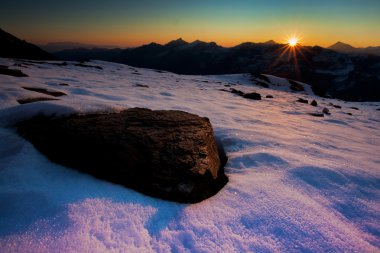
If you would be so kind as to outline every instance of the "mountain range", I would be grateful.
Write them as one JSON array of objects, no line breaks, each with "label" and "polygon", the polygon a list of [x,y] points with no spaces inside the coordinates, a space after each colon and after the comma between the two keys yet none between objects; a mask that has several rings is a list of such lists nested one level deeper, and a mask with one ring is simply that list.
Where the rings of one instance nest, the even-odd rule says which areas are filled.
[{"label": "mountain range", "polygon": [[353,54],[366,54],[379,55],[380,57],[380,46],[376,47],[357,48],[345,43],[341,42],[338,42],[327,48],[338,52]]},{"label": "mountain range", "polygon": [[235,73],[270,74],[300,81],[312,85],[314,92],[321,96],[334,97],[346,100],[380,100],[380,56],[375,55],[343,53],[317,46],[297,46],[293,55],[287,45],[270,41],[262,43],[243,43],[234,47],[226,48],[212,42],[195,41],[190,43],[179,38],[164,45],[153,43],[130,49],[104,49],[100,48],[63,50],[54,54],[59,58],[65,60],[74,60],[97,59],[127,64],[132,66],[165,70],[180,74],[231,74]]},{"label": "mountain range", "polygon": [[[80,43],[74,42],[52,42],[44,45],[39,45],[39,47],[48,52],[53,53],[57,53],[60,51],[68,50],[87,49],[94,49],[95,51],[101,49],[113,49],[118,48],[111,45],[103,46],[99,46],[91,44]],[[375,47],[371,46],[363,48],[358,48],[339,41],[334,44],[326,48],[339,52],[353,54],[367,54],[380,55],[380,46]],[[279,44],[272,40],[267,41],[261,44]]]},{"label": "mountain range", "polygon": [[102,60],[121,63],[133,66],[170,71],[179,74],[195,74],[200,75],[246,73],[251,73],[253,78],[260,74],[269,74],[300,81],[311,85],[314,92],[320,96],[331,97],[354,101],[380,101],[380,56],[365,54],[338,52],[336,48],[344,48],[341,44],[336,45],[334,50],[324,48],[317,46],[312,47],[299,45],[291,50],[287,45],[269,41],[262,43],[247,42],[233,47],[223,47],[213,42],[205,42],[197,40],[190,43],[180,39],[174,40],[164,45],[153,43],[134,48],[121,49],[95,48],[87,48],[69,49],[55,52],[53,57],[44,51],[1,30],[0,39],[0,45],[8,46],[9,50],[1,51],[0,57],[47,59],[54,59],[54,56],[61,60]]}]

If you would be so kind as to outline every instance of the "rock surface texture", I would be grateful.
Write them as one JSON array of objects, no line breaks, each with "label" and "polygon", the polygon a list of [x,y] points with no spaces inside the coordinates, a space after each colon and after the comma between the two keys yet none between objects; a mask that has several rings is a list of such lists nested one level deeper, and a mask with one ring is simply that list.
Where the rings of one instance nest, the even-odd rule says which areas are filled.
[{"label": "rock surface texture", "polygon": [[41,116],[17,124],[18,131],[23,137],[33,143],[35,147],[54,162],[88,173],[96,177],[127,186],[148,195],[165,199],[186,203],[193,203],[201,201],[215,194],[229,181],[224,173],[224,166],[227,160],[222,147],[216,144],[212,127],[209,120],[196,115],[180,111],[155,111],[139,108],[131,108],[118,113],[86,115],[77,115],[59,119],[54,119]]}]

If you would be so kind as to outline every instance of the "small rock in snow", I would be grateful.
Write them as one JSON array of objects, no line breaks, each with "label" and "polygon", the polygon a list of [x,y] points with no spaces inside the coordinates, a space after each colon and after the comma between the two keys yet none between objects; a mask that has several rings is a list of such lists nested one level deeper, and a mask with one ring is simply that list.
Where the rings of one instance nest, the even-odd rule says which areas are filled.
[{"label": "small rock in snow", "polygon": [[317,117],[324,117],[324,114],[322,113],[308,113],[309,115]]},{"label": "small rock in snow", "polygon": [[328,108],[324,107],[326,108],[323,108],[322,112],[327,115],[330,115],[331,114]]},{"label": "small rock in snow", "polygon": [[303,103],[307,104],[308,102],[308,100],[307,99],[299,98],[298,98],[297,102]]},{"label": "small rock in snow", "polygon": [[243,95],[241,95],[245,98],[255,100],[261,100],[261,96],[260,94],[255,92],[250,92],[252,93],[247,93]]},{"label": "small rock in snow", "polygon": [[318,105],[316,101],[317,100],[313,100],[310,104],[310,105],[315,106],[317,106]]}]

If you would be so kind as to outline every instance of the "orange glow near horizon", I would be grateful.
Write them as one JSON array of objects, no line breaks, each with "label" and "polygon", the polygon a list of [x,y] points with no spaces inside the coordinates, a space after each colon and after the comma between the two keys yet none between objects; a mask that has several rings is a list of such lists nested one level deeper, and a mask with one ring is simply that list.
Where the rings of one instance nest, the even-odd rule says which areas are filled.
[{"label": "orange glow near horizon", "polygon": [[[279,27],[272,30],[266,30],[263,28],[241,29],[241,30],[225,27],[219,30],[215,27],[211,30],[205,27],[204,29],[195,31],[185,25],[182,30],[178,28],[168,29],[164,29],[160,26],[152,28],[148,26],[141,29],[125,31],[122,27],[108,30],[102,33],[95,32],[89,29],[84,31],[83,30],[77,31],[73,29],[70,33],[63,33],[58,30],[48,31],[41,30],[26,34],[25,31],[17,31],[13,32],[10,28],[8,31],[12,33],[17,37],[39,45],[43,45],[52,42],[68,42],[66,41],[76,42],[98,46],[112,46],[124,48],[127,47],[136,47],[153,42],[161,44],[165,44],[172,40],[180,38],[188,42],[199,40],[207,42],[215,42],[219,45],[226,47],[232,47],[245,42],[252,42],[257,43],[272,40],[278,43],[285,44],[289,44],[289,39],[293,37],[298,39],[298,44],[302,43],[303,46],[312,46],[316,45],[324,47],[328,47],[338,41],[342,41],[355,47],[365,47],[371,44],[359,38],[349,39],[343,40],[339,35],[327,33],[324,31],[319,31],[320,35],[313,34],[309,31],[318,31],[296,26]],[[286,31],[296,30],[296,33],[278,32],[279,30]],[[376,46],[376,43],[370,43]],[[298,34],[302,33],[302,37]]]},{"label": "orange glow near horizon", "polygon": [[[226,47],[232,47],[245,42],[252,42],[257,43],[272,40],[282,44],[288,44],[291,37],[299,39],[297,43],[306,46],[311,46],[318,45],[323,47],[327,47],[342,39],[338,36],[327,34],[323,36],[317,36],[302,27],[297,29],[297,33],[287,35],[278,31],[279,29],[288,30],[295,30],[290,27],[280,27],[275,30],[256,29],[248,30],[243,29],[241,30],[223,28],[223,30],[218,30],[214,29],[211,31],[206,28],[200,30],[194,31],[187,27],[180,30],[176,29],[170,30],[157,28],[152,30],[145,26],[142,30],[129,30],[127,34],[123,29],[110,29],[106,32],[102,33],[93,32],[92,30],[80,31],[73,30],[69,34],[52,31],[47,32],[43,31],[39,31],[29,34],[25,34],[20,30],[12,33],[20,38],[36,44],[42,45],[51,42],[63,42],[67,41],[84,43],[98,46],[135,47],[154,42],[161,44],[165,44],[172,40],[180,38],[188,42],[199,40],[207,42],[215,42],[219,45]],[[342,40],[344,42],[357,47],[364,47],[369,44],[359,44],[352,40]],[[302,31],[303,37],[299,36],[299,31]]]},{"label": "orange glow near horizon", "polygon": [[5,1],[0,9],[1,28],[21,39],[41,45],[51,42],[75,42],[100,46],[135,47],[154,42],[161,44],[180,38],[189,42],[196,40],[208,42],[213,42],[225,47],[231,47],[246,42],[258,43],[273,40],[280,43],[286,44],[282,31],[298,31],[306,38],[301,40],[303,46],[317,46],[328,47],[339,41],[357,47],[380,46],[379,19],[380,0],[330,1],[324,0],[311,2],[305,1],[284,1],[280,0],[266,1],[249,1],[245,0],[229,1],[203,1],[199,0],[187,1],[154,1],[150,0],[142,1],[121,0],[107,1],[44,1],[44,8],[32,1],[22,1],[26,5],[21,5],[19,1]]}]

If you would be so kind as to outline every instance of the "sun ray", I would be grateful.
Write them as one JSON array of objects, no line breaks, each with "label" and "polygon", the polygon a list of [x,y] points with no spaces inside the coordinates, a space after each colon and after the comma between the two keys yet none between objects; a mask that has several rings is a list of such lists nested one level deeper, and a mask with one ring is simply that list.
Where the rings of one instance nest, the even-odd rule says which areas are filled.
[{"label": "sun ray", "polygon": [[299,78],[300,76],[300,71],[299,66],[298,57],[305,58],[303,51],[302,53],[303,48],[300,43],[302,38],[300,35],[294,33],[292,34],[286,38],[285,42],[286,42],[283,46],[278,49],[280,51],[279,54],[269,68],[269,70],[273,69],[274,68],[279,64],[281,60],[286,59],[286,61],[291,62],[294,64],[294,70],[295,78]]},{"label": "sun ray", "polygon": [[277,57],[276,58],[272,64],[268,67],[268,72],[270,73],[274,67],[278,66],[277,65],[284,56],[289,52],[290,48],[286,45],[283,46],[277,50],[276,51],[276,52],[280,52],[279,56]]}]

